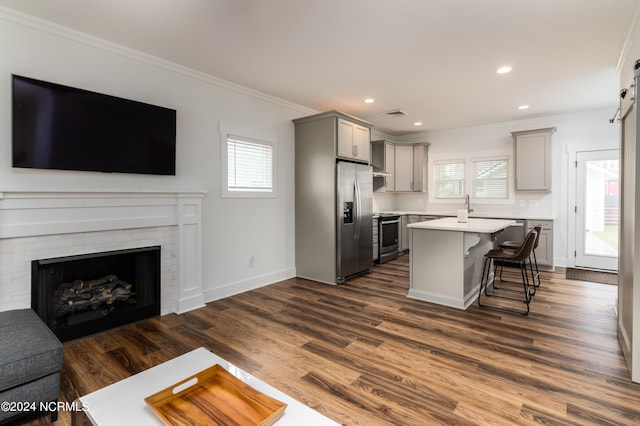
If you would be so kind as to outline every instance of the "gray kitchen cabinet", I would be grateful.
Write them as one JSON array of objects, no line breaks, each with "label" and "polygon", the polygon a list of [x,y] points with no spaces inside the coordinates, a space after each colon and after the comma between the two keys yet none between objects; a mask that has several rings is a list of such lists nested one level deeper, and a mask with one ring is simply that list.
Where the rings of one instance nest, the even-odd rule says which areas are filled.
[{"label": "gray kitchen cabinet", "polygon": [[399,249],[400,253],[409,251],[409,234],[407,224],[408,226],[408,221],[409,215],[401,215],[400,218],[400,229],[399,236],[400,234]]},{"label": "gray kitchen cabinet", "polygon": [[413,144],[413,192],[428,192],[428,144],[424,143]]},{"label": "gray kitchen cabinet", "polygon": [[385,171],[389,174],[384,179],[384,188],[386,192],[391,192],[395,191],[395,145],[386,141],[383,145],[384,155],[384,163]]},{"label": "gray kitchen cabinet", "polygon": [[[407,224],[410,224],[415,223],[420,221],[420,216],[416,215],[408,215],[407,218]],[[411,243],[411,232],[407,227],[407,247],[410,251]]]},{"label": "gray kitchen cabinet", "polygon": [[551,138],[555,128],[540,129],[527,131],[512,132],[515,148],[515,189],[518,191],[551,191]]},{"label": "gray kitchen cabinet", "polygon": [[386,176],[378,175],[374,180],[374,187],[376,191],[393,192],[427,192],[428,188],[427,183],[428,148],[429,144],[425,143],[405,144],[397,143],[387,140],[371,141],[371,163],[374,168],[374,172],[377,170],[386,172]]},{"label": "gray kitchen cabinet", "polygon": [[553,221],[549,220],[527,220],[527,232],[537,226],[542,226],[542,229],[538,246],[535,253],[538,265],[546,269],[553,269],[554,265],[553,258]]},{"label": "gray kitchen cabinet", "polygon": [[404,145],[396,144],[395,149],[395,192],[413,192],[413,145]]},{"label": "gray kitchen cabinet", "polygon": [[[377,192],[393,192],[395,185],[394,179],[395,161],[395,146],[392,142],[384,140],[371,141],[371,165],[373,166],[374,174],[374,190]],[[377,172],[381,174],[376,174]]]},{"label": "gray kitchen cabinet", "polygon": [[338,118],[337,153],[337,157],[369,163],[370,157],[370,128],[342,118]]}]

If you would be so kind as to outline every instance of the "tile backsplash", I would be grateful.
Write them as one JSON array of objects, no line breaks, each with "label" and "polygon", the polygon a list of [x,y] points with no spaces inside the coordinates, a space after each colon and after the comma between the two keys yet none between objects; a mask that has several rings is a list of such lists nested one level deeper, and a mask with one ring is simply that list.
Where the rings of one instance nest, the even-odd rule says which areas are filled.
[{"label": "tile backsplash", "polygon": [[[374,193],[373,198],[374,212],[402,211],[407,212],[423,212],[447,214],[455,214],[456,210],[464,206],[464,200],[458,200],[450,202],[439,202],[429,201],[429,195],[424,193]],[[481,212],[490,215],[506,214],[526,217],[538,215],[548,216],[553,214],[551,193],[517,193],[511,201],[498,201],[481,203],[471,199],[471,208],[476,212]]]}]

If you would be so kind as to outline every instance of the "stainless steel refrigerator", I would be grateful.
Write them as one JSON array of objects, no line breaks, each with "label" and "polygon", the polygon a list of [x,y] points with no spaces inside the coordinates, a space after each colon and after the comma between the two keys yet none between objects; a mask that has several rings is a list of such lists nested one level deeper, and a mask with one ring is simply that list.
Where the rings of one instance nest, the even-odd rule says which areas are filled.
[{"label": "stainless steel refrigerator", "polygon": [[372,234],[373,196],[372,167],[367,165],[340,161],[336,165],[336,204],[337,208],[336,237],[337,249],[336,253],[337,283],[343,282],[349,277],[360,273],[369,271],[373,263],[373,239]]},{"label": "stainless steel refrigerator", "polygon": [[[358,158],[355,154],[360,149],[366,150],[366,146],[353,145],[354,140],[348,137],[349,124],[356,124],[361,128],[371,128],[370,124],[351,116],[335,111],[330,111],[294,120],[295,128],[295,218],[295,273],[297,277],[334,285],[345,281],[348,277],[368,270],[373,264],[372,194],[373,184],[372,169],[362,157]],[[352,144],[353,157],[345,159],[349,150],[340,144],[341,139],[343,144]]]}]

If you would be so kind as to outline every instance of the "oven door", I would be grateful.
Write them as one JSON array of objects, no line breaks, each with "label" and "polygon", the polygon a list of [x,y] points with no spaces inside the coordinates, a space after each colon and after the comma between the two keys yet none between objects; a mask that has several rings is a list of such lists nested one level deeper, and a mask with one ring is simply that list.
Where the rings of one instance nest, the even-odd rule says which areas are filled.
[{"label": "oven door", "polygon": [[379,241],[379,252],[381,256],[386,253],[397,252],[398,250],[398,242],[399,218],[395,218],[391,220],[380,218]]}]

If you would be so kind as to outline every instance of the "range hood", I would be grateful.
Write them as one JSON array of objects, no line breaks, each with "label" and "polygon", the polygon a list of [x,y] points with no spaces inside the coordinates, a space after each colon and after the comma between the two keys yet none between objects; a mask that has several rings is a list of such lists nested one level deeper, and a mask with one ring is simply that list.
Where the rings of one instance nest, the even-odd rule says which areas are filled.
[{"label": "range hood", "polygon": [[391,174],[377,167],[372,165],[373,170],[372,175],[373,173],[373,177],[387,177],[391,176]]}]

